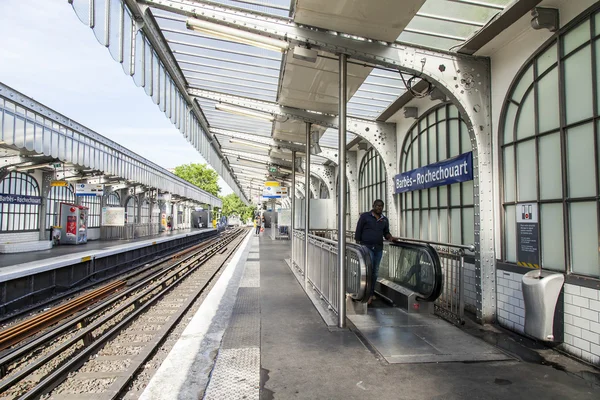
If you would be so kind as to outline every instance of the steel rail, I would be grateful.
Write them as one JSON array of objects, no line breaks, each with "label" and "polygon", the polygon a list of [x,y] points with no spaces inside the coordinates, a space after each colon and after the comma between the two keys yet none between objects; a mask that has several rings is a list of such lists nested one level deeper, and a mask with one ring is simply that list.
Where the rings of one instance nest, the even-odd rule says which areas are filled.
[{"label": "steel rail", "polygon": [[[0,382],[0,394],[11,386],[55,357],[59,354],[73,345],[79,340],[84,339],[98,327],[129,307],[142,299],[159,286],[164,284],[195,261],[205,261],[207,255],[219,248],[218,243],[204,242],[198,246],[198,252],[183,259],[166,269],[162,269],[135,284],[126,290],[82,314],[76,316],[24,346],[20,347],[14,351],[0,359],[0,367],[3,371],[7,371],[10,364],[17,361],[39,347],[65,332],[76,327],[78,324],[87,325],[86,329],[82,329],[55,351],[29,365],[15,374],[10,375]],[[165,279],[155,283],[115,310],[112,314],[108,314],[90,324],[91,319],[109,307],[126,298],[150,283],[161,278]]]}]

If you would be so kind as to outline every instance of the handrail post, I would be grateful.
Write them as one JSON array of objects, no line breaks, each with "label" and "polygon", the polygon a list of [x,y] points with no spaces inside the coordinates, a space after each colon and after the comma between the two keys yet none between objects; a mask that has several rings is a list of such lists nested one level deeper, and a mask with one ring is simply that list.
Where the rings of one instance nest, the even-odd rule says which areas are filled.
[{"label": "handrail post", "polygon": [[306,289],[308,286],[308,253],[309,245],[308,240],[310,220],[310,150],[310,139],[311,123],[306,123],[306,138],[305,165],[306,163],[305,172],[305,232],[304,255],[304,285]]},{"label": "handrail post", "polygon": [[338,197],[338,260],[339,272],[338,299],[339,303],[338,318],[338,328],[346,328],[346,238],[345,234],[346,228],[346,200],[345,191],[347,183],[346,170],[346,129],[347,81],[347,58],[346,54],[339,54],[339,116],[338,128],[339,146],[339,187],[340,193]]},{"label": "handrail post", "polygon": [[465,253],[464,249],[459,249],[460,260],[459,271],[459,314],[460,322],[462,322],[464,318],[464,257]]},{"label": "handrail post", "polygon": [[292,185],[291,189],[288,194],[288,196],[292,196],[291,200],[291,208],[292,206],[291,215],[291,222],[290,227],[291,233],[290,231],[292,241],[291,252],[291,261],[292,267],[294,267],[295,259],[294,243],[295,241],[294,233],[295,223],[295,209],[296,203],[295,199],[296,179],[296,153],[295,149],[292,153]]}]

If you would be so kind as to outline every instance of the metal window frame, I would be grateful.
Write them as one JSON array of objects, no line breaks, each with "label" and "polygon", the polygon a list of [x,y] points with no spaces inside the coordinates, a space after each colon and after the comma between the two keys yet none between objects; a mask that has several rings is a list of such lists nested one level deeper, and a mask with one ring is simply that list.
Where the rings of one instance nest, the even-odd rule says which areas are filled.
[{"label": "metal window frame", "polygon": [[[600,165],[600,157],[598,150],[600,116],[598,112],[598,89],[596,65],[596,43],[600,43],[600,35],[595,35],[595,17],[600,11],[600,4],[595,4],[574,18],[539,47],[522,65],[509,87],[501,110],[498,137],[497,155],[499,160],[500,182],[500,195],[499,200],[501,212],[500,230],[501,234],[501,262],[515,264],[507,260],[507,230],[506,207],[514,206],[526,200],[520,200],[518,191],[517,148],[521,144],[535,140],[536,158],[536,199],[531,200],[539,205],[548,204],[561,204],[563,209],[563,238],[564,268],[562,272],[568,277],[580,278],[586,280],[597,281],[600,277],[600,265],[598,265],[598,276],[583,275],[573,271],[572,258],[570,219],[569,206],[574,203],[596,201],[596,208],[599,243],[600,246],[600,173],[596,167],[595,172],[596,195],[572,198],[568,194],[567,148],[566,137],[568,130],[581,125],[592,124],[594,147],[594,155],[596,166]],[[592,116],[573,123],[566,123],[566,82],[564,63],[570,56],[589,46],[590,48],[590,58],[592,78]],[[541,185],[539,175],[539,139],[557,132],[560,136],[562,198],[558,199],[541,199]],[[543,132],[539,131],[540,116],[538,112],[539,96],[538,84],[553,68],[558,68],[559,120],[559,127]],[[523,102],[513,100],[513,93],[531,66],[533,70],[533,80],[522,95],[524,100],[533,90],[534,102],[534,135],[526,138],[516,139],[518,122]],[[590,39],[579,45],[567,54],[563,54],[564,36],[587,21],[590,21]],[[505,201],[506,180],[504,155],[507,150],[513,152],[515,197],[514,201]],[[556,43],[557,61],[540,74],[537,68],[537,60]],[[518,107],[512,130],[512,141],[506,143],[504,131],[507,127],[508,108],[511,103]],[[538,230],[540,258],[543,252],[541,233],[543,221],[540,221]],[[543,269],[543,258],[539,265]]]},{"label": "metal window frame", "polygon": [[[0,205],[0,234],[5,233],[31,232],[39,230],[39,216],[40,205],[22,204],[12,204],[4,203]],[[0,193],[16,195],[40,196],[40,186],[36,179],[29,174],[16,171],[12,171],[0,180]]]}]

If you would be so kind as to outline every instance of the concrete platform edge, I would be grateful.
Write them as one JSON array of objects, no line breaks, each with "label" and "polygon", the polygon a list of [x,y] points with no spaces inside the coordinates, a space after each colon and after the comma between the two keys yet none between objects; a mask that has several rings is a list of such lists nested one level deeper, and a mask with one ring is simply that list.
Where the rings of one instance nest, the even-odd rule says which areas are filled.
[{"label": "concrete platform edge", "polygon": [[226,267],[216,283],[188,325],[139,398],[141,400],[181,400],[202,398],[208,382],[225,330],[228,326],[247,258],[251,248],[250,241],[253,232],[249,232],[242,244]]}]

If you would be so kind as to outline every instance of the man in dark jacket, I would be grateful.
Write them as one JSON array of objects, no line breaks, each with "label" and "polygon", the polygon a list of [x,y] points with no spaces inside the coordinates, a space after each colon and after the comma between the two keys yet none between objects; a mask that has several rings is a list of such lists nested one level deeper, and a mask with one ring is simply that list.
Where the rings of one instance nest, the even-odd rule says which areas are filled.
[{"label": "man in dark jacket", "polygon": [[390,234],[389,227],[389,221],[382,213],[384,206],[384,202],[379,199],[374,201],[372,210],[361,215],[357,224],[355,234],[355,238],[356,242],[367,247],[370,253],[373,266],[372,269],[372,280],[373,284],[369,296],[368,305],[375,299],[374,292],[375,284],[377,280],[379,267],[383,253],[383,238],[389,241],[397,240]]}]

